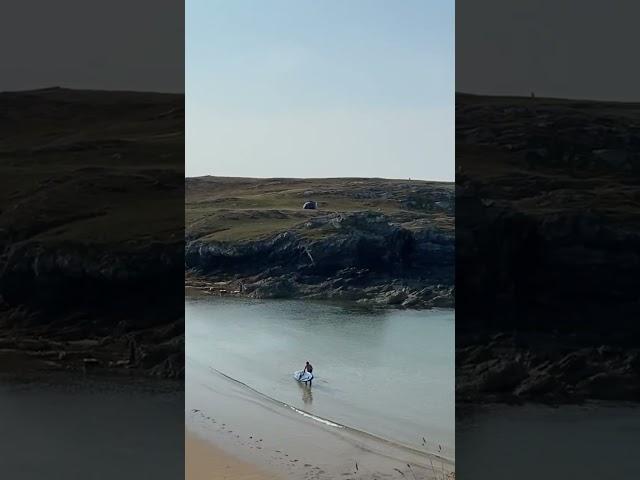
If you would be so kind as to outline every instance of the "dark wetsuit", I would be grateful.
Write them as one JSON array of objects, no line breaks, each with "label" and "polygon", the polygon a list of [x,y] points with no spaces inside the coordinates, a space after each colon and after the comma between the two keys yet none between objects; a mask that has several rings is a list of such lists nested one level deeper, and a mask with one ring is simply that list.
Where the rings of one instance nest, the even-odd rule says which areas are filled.
[{"label": "dark wetsuit", "polygon": [[[305,366],[304,371],[308,372],[308,373],[312,374],[313,368],[311,364],[309,363],[308,362]],[[312,380],[309,380],[308,383],[311,384]],[[305,383],[307,383],[306,381]]]}]

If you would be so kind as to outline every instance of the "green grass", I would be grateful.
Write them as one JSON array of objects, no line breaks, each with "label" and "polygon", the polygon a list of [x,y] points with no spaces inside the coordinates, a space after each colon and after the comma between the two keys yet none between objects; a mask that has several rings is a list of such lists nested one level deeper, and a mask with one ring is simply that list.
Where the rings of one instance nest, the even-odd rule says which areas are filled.
[{"label": "green grass", "polygon": [[[331,228],[311,229],[303,227],[310,218],[331,214],[366,211],[384,214],[399,223],[410,223],[418,219],[429,219],[436,228],[453,229],[453,210],[443,211],[432,200],[453,194],[453,184],[404,180],[339,178],[329,179],[264,179],[209,177],[187,178],[185,216],[187,236],[205,241],[222,241],[229,242],[262,239],[291,229],[308,238],[318,238],[331,233]],[[303,210],[302,206],[306,200],[318,201],[319,210]],[[417,208],[409,209],[404,203],[409,199],[418,199]]]}]

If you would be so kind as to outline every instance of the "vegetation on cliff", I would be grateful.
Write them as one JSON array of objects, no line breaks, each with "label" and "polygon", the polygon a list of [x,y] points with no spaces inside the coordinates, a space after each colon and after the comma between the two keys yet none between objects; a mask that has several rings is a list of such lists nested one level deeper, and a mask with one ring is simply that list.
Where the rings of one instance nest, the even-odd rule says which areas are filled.
[{"label": "vegetation on cliff", "polygon": [[[189,284],[216,293],[246,295],[262,298],[311,298],[355,301],[370,305],[390,305],[416,308],[453,305],[454,188],[451,183],[359,178],[298,179],[263,179],[201,177],[187,179],[186,230],[186,263]],[[302,209],[304,203],[310,200],[317,202],[317,209]]]}]

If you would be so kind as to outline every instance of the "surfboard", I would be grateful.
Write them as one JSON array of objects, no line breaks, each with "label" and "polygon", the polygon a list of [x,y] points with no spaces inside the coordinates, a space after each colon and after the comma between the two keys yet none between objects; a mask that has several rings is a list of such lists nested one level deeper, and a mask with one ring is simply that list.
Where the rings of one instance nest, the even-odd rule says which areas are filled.
[{"label": "surfboard", "polygon": [[293,375],[294,379],[298,381],[303,382],[311,381],[314,377],[312,373],[307,372],[303,370],[299,371],[296,371]]}]

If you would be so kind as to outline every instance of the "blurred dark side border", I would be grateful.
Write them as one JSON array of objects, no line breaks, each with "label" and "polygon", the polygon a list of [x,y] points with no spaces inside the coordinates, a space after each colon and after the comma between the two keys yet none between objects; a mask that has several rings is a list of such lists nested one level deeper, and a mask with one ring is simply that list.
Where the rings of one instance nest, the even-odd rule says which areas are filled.
[{"label": "blurred dark side border", "polygon": [[2,357],[11,359],[11,368],[3,367],[4,374],[16,373],[20,378],[30,371],[61,370],[123,375],[152,375],[165,378],[180,378],[184,375],[182,302],[181,293],[183,254],[183,200],[184,96],[179,94],[157,94],[52,88],[32,91],[1,93],[3,147],[2,151],[3,205],[0,223],[3,254],[0,290],[2,297]]},{"label": "blurred dark side border", "polygon": [[457,2],[456,49],[456,346],[457,472],[460,478],[491,479],[638,477],[638,466],[626,460],[640,453],[629,432],[637,428],[637,409],[640,405],[640,336],[638,282],[640,265],[640,94],[630,86],[640,79],[639,66],[630,64],[627,55],[638,36],[628,23],[636,7],[618,2],[606,4],[568,0],[557,2],[462,1]]},{"label": "blurred dark side border", "polygon": [[[632,124],[640,120],[640,104],[534,98],[480,96],[457,94],[457,283],[458,399],[465,402],[488,398],[504,401],[582,402],[587,399],[640,401],[640,332],[637,281],[640,264],[640,189],[640,129]],[[481,366],[487,369],[478,377]]]},{"label": "blurred dark side border", "polygon": [[3,12],[3,60],[0,88],[0,417],[5,439],[1,444],[0,475],[7,478],[176,478],[183,474],[184,393],[184,3],[179,1],[114,1],[89,7],[85,1],[65,0],[56,3],[28,0]]}]

